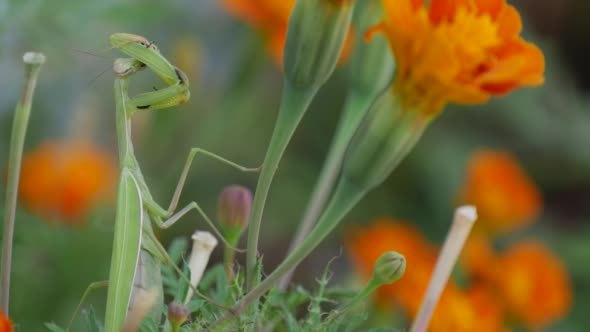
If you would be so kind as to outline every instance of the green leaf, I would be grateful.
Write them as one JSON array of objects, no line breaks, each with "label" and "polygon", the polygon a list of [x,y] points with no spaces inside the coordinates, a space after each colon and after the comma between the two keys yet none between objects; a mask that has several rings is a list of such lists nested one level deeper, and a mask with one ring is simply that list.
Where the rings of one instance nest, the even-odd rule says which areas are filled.
[{"label": "green leaf", "polygon": [[[185,299],[188,293],[189,287],[190,289],[189,283],[179,276],[179,278],[176,286],[176,290],[175,299],[179,302],[184,302]],[[187,264],[184,264],[183,269],[183,273],[185,277],[186,275],[186,280],[190,280],[190,270]]]},{"label": "green leaf", "polygon": [[178,263],[181,259],[188,248],[188,240],[184,238],[177,238],[172,241],[167,251],[169,256],[173,262]]},{"label": "green leaf", "polygon": [[96,316],[94,309],[91,306],[88,310],[84,310],[83,313],[84,319],[88,328],[88,332],[101,332],[103,331],[103,327],[102,322],[99,321]]},{"label": "green leaf", "polygon": [[193,313],[197,311],[202,308],[205,303],[203,300],[195,299],[194,299],[190,301],[186,305],[190,312]]},{"label": "green leaf", "polygon": [[113,250],[109,280],[110,282],[108,293],[105,320],[105,331],[110,332],[119,331],[125,320],[133,286],[133,282],[135,271],[139,258],[143,216],[142,209],[142,200],[138,184],[132,173],[125,168],[122,173],[118,190],[117,206]]},{"label": "green leaf", "polygon": [[67,332],[66,330],[62,328],[55,324],[56,323],[50,322],[52,323],[46,323],[44,324],[47,329],[52,332]]},{"label": "green leaf", "polygon": [[150,317],[146,317],[142,322],[139,331],[142,332],[158,332],[160,331],[158,325],[158,323],[154,321],[154,319]]}]

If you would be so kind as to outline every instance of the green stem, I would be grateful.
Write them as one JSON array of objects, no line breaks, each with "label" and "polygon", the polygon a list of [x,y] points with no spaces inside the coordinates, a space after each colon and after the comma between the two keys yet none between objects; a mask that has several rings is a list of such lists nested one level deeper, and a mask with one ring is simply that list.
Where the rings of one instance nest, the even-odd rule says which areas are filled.
[{"label": "green stem", "polygon": [[234,264],[235,252],[235,248],[238,243],[242,233],[242,226],[238,227],[230,227],[226,229],[223,233],[227,241],[224,245],[224,264],[228,281],[233,281],[235,277],[235,273],[233,268]]},{"label": "green stem", "polygon": [[258,181],[248,228],[247,257],[247,285],[248,289],[252,289],[255,285],[255,270],[258,247],[259,235],[264,207],[272,181],[285,150],[291,138],[317,90],[315,87],[309,88],[297,88],[285,81],[279,113],[275,127]]},{"label": "green stem", "polygon": [[247,307],[274,286],[277,281],[289,271],[295,267],[315,249],[323,240],[339,223],[342,219],[360,200],[365,195],[366,191],[359,188],[350,183],[345,180],[341,180],[336,188],[333,196],[316,226],[299,247],[294,251],[264,280],[241,299],[234,307],[234,313],[238,315],[244,311]]},{"label": "green stem", "polygon": [[[315,224],[322,211],[340,172],[343,158],[353,136],[365,115],[367,110],[375,97],[364,94],[352,92],[348,97],[345,106],[329,151],[306,209],[295,236],[292,241],[288,251],[289,254],[302,243]],[[295,269],[291,269],[280,281],[279,288],[285,290],[288,285]]]},{"label": "green stem", "polygon": [[6,207],[3,239],[1,285],[1,296],[0,305],[6,315],[9,313],[9,301],[13,240],[19,181],[24,143],[27,130],[33,96],[40,68],[45,59],[44,55],[37,53],[26,53],[24,57],[25,67],[25,80],[23,93],[16,107],[11,136],[11,142],[9,155],[7,185],[6,194]]}]

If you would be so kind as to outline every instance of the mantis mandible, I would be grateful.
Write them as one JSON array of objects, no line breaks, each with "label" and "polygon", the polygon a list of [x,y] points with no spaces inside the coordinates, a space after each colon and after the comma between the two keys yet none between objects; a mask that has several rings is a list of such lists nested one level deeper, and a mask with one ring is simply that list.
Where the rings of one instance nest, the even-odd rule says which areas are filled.
[{"label": "mantis mandible", "polygon": [[[162,229],[170,227],[191,210],[196,210],[223,239],[208,217],[196,202],[192,202],[179,211],[175,213],[183,187],[193,160],[199,154],[207,156],[245,172],[255,172],[259,168],[246,168],[205,150],[198,148],[191,149],[168,208],[164,208],[153,199],[134,153],[131,137],[131,118],[136,112],[148,110],[157,110],[176,106],[185,103],[190,98],[189,81],[185,74],[162,56],[155,44],[140,36],[123,33],[115,33],[110,38],[111,45],[132,58],[115,59],[113,68],[116,75],[114,88],[116,105],[116,120],[119,152],[120,172],[112,259],[109,280],[105,325],[105,332],[119,332],[126,318],[128,308],[133,305],[133,296],[140,288],[151,289],[155,287],[160,290],[158,304],[163,302],[160,263],[169,263],[166,251],[155,237],[151,223]],[[128,95],[129,80],[132,75],[146,67],[150,69],[166,83],[167,87],[159,90],[140,94],[132,97]],[[159,317],[160,309],[157,305],[155,316]]]}]

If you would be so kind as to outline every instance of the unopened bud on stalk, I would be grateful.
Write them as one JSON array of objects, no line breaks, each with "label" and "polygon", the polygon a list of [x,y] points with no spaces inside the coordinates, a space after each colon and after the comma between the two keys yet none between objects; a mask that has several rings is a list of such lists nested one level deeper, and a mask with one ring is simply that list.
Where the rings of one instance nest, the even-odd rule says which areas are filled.
[{"label": "unopened bud on stalk", "polygon": [[176,301],[174,301],[168,304],[168,319],[171,325],[171,331],[177,331],[182,324],[186,322],[189,316],[190,312],[187,306]]},{"label": "unopened bud on stalk", "polygon": [[[192,235],[193,243],[192,251],[189,259],[190,281],[192,286],[196,288],[202,277],[209,260],[211,253],[218,243],[217,239],[210,233],[205,231],[197,231]],[[192,288],[189,288],[185,302],[186,304],[190,300],[193,294]]]},{"label": "unopened bud on stalk", "polygon": [[371,277],[363,289],[356,294],[349,302],[336,311],[337,316],[353,307],[359,302],[363,301],[379,287],[385,285],[392,284],[401,278],[405,272],[406,266],[406,261],[404,256],[394,251],[390,251],[382,254],[376,262]]},{"label": "unopened bud on stalk", "polygon": [[414,146],[431,120],[421,112],[403,108],[398,97],[391,93],[384,93],[374,104],[356,133],[348,149],[344,160],[342,177],[350,183],[362,190],[371,190],[383,182],[403,159]]},{"label": "unopened bud on stalk", "polygon": [[383,8],[381,1],[371,0],[359,1],[355,11],[356,45],[351,68],[351,73],[350,78],[352,91],[359,94],[374,97],[383,92],[391,83],[395,67],[395,63],[387,38],[381,34],[377,34],[369,39],[366,38],[367,31],[383,20]]},{"label": "unopened bud on stalk", "polygon": [[219,196],[217,216],[218,217],[218,221],[223,228],[238,228],[241,232],[247,225],[252,204],[252,194],[249,189],[238,185],[233,185],[225,188]]},{"label": "unopened bud on stalk", "polygon": [[370,281],[378,286],[390,284],[398,280],[402,277],[405,272],[406,266],[406,261],[404,256],[394,251],[390,251],[381,255],[374,265],[373,273]]},{"label": "unopened bud on stalk", "polygon": [[337,63],[349,30],[352,14],[353,0],[298,0],[290,16],[284,55],[284,70],[286,79],[295,87],[303,87],[320,86],[329,78]]}]

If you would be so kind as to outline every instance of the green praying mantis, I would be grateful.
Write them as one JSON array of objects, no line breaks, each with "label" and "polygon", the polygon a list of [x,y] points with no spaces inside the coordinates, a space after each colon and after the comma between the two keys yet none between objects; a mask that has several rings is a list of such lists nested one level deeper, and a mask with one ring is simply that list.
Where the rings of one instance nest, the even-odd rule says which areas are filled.
[{"label": "green praying mantis", "polygon": [[[114,87],[116,106],[116,121],[119,151],[120,172],[112,258],[111,263],[105,319],[105,332],[119,332],[126,319],[128,311],[134,304],[134,298],[140,289],[148,290],[155,288],[159,290],[157,303],[163,303],[163,297],[160,264],[170,263],[167,253],[154,234],[152,223],[162,230],[170,227],[191,210],[196,210],[210,225],[223,241],[223,238],[215,228],[210,219],[196,202],[192,202],[177,212],[176,211],[181,193],[193,160],[198,155],[207,156],[244,172],[257,172],[259,168],[247,168],[200,148],[191,149],[168,208],[163,207],[155,201],[151,194],[134,153],[131,137],[131,119],[136,112],[169,108],[185,103],[190,97],[188,77],[179,69],[172,65],[159,51],[154,43],[141,36],[124,33],[115,33],[110,38],[111,45],[131,57],[115,59],[113,69],[116,75]],[[131,76],[147,67],[166,83],[168,87],[130,97],[127,92]],[[155,315],[160,318],[160,308],[155,308]]]}]

